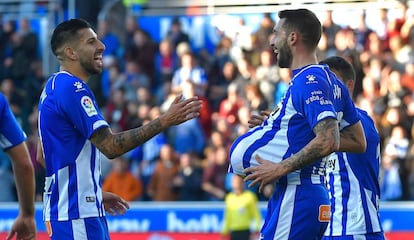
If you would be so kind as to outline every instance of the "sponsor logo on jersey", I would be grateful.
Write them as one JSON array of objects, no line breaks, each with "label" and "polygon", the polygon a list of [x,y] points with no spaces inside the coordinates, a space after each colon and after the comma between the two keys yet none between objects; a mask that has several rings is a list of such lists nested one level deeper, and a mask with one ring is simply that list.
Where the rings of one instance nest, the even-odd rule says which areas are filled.
[{"label": "sponsor logo on jersey", "polygon": [[320,222],[329,222],[330,220],[330,209],[331,209],[330,205],[320,205],[319,208],[319,216],[318,218]]},{"label": "sponsor logo on jersey", "polygon": [[86,202],[95,202],[96,199],[95,196],[86,196]]},{"label": "sponsor logo on jersey", "polygon": [[307,79],[306,84],[315,84],[319,82],[317,81],[315,76],[313,75],[307,75],[306,78]]},{"label": "sponsor logo on jersey", "polygon": [[96,115],[97,115],[97,111],[93,103],[91,98],[87,96],[83,96],[81,99],[81,104],[83,108],[89,117]]},{"label": "sponsor logo on jersey", "polygon": [[75,92],[78,92],[84,90],[86,89],[84,88],[82,83],[78,81],[74,83],[74,85],[76,88]]}]

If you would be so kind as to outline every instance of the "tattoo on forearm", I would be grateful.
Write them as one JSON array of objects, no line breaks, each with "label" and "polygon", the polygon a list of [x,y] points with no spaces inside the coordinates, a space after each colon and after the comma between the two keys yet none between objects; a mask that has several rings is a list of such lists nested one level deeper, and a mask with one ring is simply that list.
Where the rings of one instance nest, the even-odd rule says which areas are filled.
[{"label": "tattoo on forearm", "polygon": [[338,128],[337,121],[333,119],[328,119],[317,124],[314,128],[314,133],[318,137],[314,139],[301,150],[297,153],[292,156],[288,159],[281,162],[284,166],[289,172],[297,170],[302,168],[331,153],[334,146],[336,146],[339,141],[339,133]]},{"label": "tattoo on forearm", "polygon": [[162,127],[161,123],[159,119],[157,119],[145,125],[135,129],[128,131],[130,134],[129,138],[133,145],[137,145],[136,144],[140,145],[142,144],[163,130]]},{"label": "tattoo on forearm", "polygon": [[126,131],[114,134],[112,134],[110,128],[104,128],[97,131],[93,136],[91,140],[97,146],[99,146],[100,150],[108,157],[112,157],[121,155],[129,151],[142,144],[157,134],[164,130],[161,123],[159,119],[156,119],[143,126]]}]

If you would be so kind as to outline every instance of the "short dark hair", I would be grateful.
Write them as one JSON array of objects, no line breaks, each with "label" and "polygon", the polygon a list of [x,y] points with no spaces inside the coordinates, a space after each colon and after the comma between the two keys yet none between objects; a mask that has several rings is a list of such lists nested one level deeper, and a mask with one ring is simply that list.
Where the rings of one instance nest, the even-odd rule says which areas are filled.
[{"label": "short dark hair", "polygon": [[327,65],[332,69],[338,72],[341,76],[339,76],[343,82],[345,82],[349,80],[351,80],[355,81],[356,76],[355,71],[351,63],[349,62],[345,59],[341,57],[337,56],[332,56],[320,61],[320,64],[325,64]]},{"label": "short dark hair", "polygon": [[285,20],[283,27],[284,28],[289,31],[297,31],[301,36],[302,41],[308,48],[312,49],[316,49],[317,46],[321,37],[322,31],[322,27],[321,23],[315,14],[311,11],[307,9],[291,9],[287,10],[283,10],[278,13],[279,18]]},{"label": "short dark hair", "polygon": [[52,35],[50,45],[51,43],[51,49],[53,53],[57,56],[59,54],[57,52],[60,47],[65,43],[72,41],[78,37],[78,30],[87,28],[91,28],[91,26],[86,20],[80,19],[71,19],[58,24],[57,26],[54,30]]}]

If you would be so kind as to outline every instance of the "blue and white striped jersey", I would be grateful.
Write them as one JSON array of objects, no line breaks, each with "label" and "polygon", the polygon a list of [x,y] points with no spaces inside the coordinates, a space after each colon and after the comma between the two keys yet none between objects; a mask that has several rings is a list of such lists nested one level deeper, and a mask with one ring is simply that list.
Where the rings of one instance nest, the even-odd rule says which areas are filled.
[{"label": "blue and white striped jersey", "polygon": [[[279,162],[298,152],[316,136],[312,130],[316,124],[327,118],[335,118],[339,120],[341,129],[359,121],[359,117],[348,91],[345,85],[324,65],[310,65],[299,69],[293,70],[293,78],[285,95],[276,108],[261,125],[251,129],[245,134],[237,138],[234,142],[230,150],[230,167],[229,171],[241,175],[245,175],[241,172],[248,167],[258,165],[255,156],[257,154],[264,159],[276,162]],[[279,183],[292,184],[302,184],[306,182],[316,184],[324,184],[324,165],[320,160],[313,164],[289,174],[279,180]]]},{"label": "blue and white striped jersey", "polygon": [[11,148],[20,144],[26,140],[26,134],[22,130],[18,124],[14,115],[12,112],[4,95],[0,93],[0,123],[1,121],[0,128],[0,148],[6,151]]},{"label": "blue and white striped jersey", "polygon": [[366,234],[378,232],[383,232],[378,213],[380,194],[379,183],[380,143],[379,135],[373,121],[365,111],[358,109],[361,119],[367,141],[367,147],[366,152],[361,154],[347,153],[334,153],[327,157],[326,168],[327,174],[326,178],[330,196],[331,206],[331,218],[325,236],[339,236],[361,234]]},{"label": "blue and white striped jersey", "polygon": [[44,221],[69,220],[90,217],[104,216],[104,210],[102,201],[101,153],[89,140],[91,136],[97,129],[109,126],[98,109],[94,95],[88,86],[80,79],[67,72],[58,72],[51,77],[46,84],[39,101],[39,135],[41,140],[46,167],[46,174],[44,198]]}]

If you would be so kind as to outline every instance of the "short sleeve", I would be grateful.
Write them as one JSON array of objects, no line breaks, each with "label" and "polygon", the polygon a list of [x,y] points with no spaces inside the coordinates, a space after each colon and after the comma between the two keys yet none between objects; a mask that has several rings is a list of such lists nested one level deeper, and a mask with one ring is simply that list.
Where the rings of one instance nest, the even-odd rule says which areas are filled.
[{"label": "short sleeve", "polygon": [[56,87],[55,92],[58,96],[57,105],[59,109],[80,133],[87,138],[90,138],[95,131],[100,128],[108,125],[98,108],[94,95],[88,86],[82,81],[73,77],[59,82]]},{"label": "short sleeve", "polygon": [[330,94],[331,88],[327,80],[322,75],[317,72],[305,71],[299,76],[295,79],[292,88],[292,96],[293,104],[298,112],[304,116],[307,120],[309,124],[312,128],[321,121],[327,118],[332,118],[337,119],[337,117],[333,102]]},{"label": "short sleeve", "polygon": [[26,135],[21,128],[18,123],[13,113],[10,108],[7,100],[4,95],[0,94],[0,122],[1,120],[0,128],[0,146],[5,152],[12,147],[16,146],[20,144],[26,140]]}]

